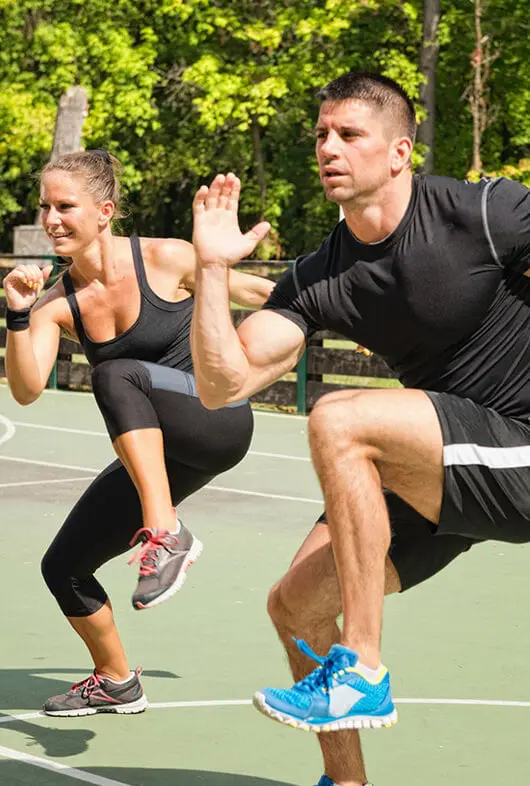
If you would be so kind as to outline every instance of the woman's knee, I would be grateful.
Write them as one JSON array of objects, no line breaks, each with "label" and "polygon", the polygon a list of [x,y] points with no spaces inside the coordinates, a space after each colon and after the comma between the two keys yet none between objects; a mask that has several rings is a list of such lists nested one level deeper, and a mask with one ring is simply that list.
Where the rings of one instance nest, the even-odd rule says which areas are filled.
[{"label": "woman's knee", "polygon": [[93,575],[78,577],[74,575],[76,571],[71,569],[65,570],[66,562],[51,547],[41,560],[41,572],[48,589],[55,598],[61,610],[65,616],[72,617],[88,616],[102,607],[108,598],[104,590]]},{"label": "woman's knee", "polygon": [[146,394],[150,393],[149,374],[139,361],[131,359],[121,358],[102,362],[93,368],[91,377],[93,390],[96,397],[100,396],[107,401],[111,401],[116,395],[120,396],[120,387],[132,385]]},{"label": "woman's knee", "polygon": [[102,414],[112,441],[125,432],[145,428],[160,428],[160,423],[150,402],[151,390],[151,379],[149,373],[139,361],[128,359],[118,359],[104,362],[94,368],[92,374],[93,391],[99,408]]},{"label": "woman's knee", "polygon": [[41,573],[48,588],[52,594],[55,594],[54,590],[60,581],[60,562],[49,549],[41,560]]}]

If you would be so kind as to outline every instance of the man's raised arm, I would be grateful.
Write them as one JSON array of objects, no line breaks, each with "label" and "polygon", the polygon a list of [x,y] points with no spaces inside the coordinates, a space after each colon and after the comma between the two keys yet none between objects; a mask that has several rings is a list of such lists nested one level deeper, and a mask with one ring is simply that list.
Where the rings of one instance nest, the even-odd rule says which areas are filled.
[{"label": "man's raised arm", "polygon": [[271,311],[255,312],[243,322],[237,332],[231,320],[228,279],[230,266],[251,254],[256,246],[266,235],[270,227],[268,223],[262,222],[243,235],[238,224],[239,179],[231,173],[226,176],[218,174],[210,187],[202,186],[196,194],[193,206],[194,226],[193,239],[197,260],[194,308],[192,326],[192,354],[199,398],[206,407],[214,409],[246,397],[271,383],[292,368],[303,350],[305,341],[303,331],[284,317]]}]

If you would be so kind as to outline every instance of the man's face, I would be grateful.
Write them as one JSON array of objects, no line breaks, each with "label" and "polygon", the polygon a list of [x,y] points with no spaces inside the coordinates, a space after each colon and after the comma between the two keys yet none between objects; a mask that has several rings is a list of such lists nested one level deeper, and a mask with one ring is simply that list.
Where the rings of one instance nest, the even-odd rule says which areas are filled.
[{"label": "man's face", "polygon": [[349,99],[341,102],[325,101],[321,106],[316,128],[316,151],[321,181],[328,199],[342,205],[350,203],[368,203],[372,195],[389,182],[392,176],[391,159],[394,145],[389,133],[388,120],[385,113],[358,99]]}]

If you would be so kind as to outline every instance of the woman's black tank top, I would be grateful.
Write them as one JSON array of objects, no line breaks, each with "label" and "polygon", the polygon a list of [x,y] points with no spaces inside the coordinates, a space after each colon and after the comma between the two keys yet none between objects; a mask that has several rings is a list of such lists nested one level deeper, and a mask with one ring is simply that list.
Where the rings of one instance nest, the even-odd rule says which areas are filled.
[{"label": "woman's black tank top", "polygon": [[134,264],[141,297],[139,317],[129,329],[112,339],[101,342],[94,341],[85,333],[77,300],[69,271],[65,272],[62,279],[78,337],[89,363],[94,366],[107,360],[126,358],[149,361],[192,373],[193,369],[191,354],[190,332],[194,298],[190,297],[176,303],[167,301],[159,297],[150,287],[147,281],[141,250],[139,238],[133,235],[131,242]]}]

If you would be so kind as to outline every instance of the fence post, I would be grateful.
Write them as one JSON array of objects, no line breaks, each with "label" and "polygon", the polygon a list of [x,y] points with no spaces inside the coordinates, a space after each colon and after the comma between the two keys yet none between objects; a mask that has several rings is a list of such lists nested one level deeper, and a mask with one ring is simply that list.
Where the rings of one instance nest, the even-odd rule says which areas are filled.
[{"label": "fence post", "polygon": [[[47,388],[54,390],[56,390],[58,386],[58,379],[57,370],[58,362],[57,358],[56,358],[49,377],[47,384]],[[53,268],[51,275],[49,280],[54,279],[57,273],[58,269],[58,256],[46,256],[42,258],[47,260],[51,259]]]},{"label": "fence post", "polygon": [[306,394],[307,386],[307,346],[296,367],[297,377],[297,413],[303,415],[307,415],[307,408],[306,404],[307,398]]}]

